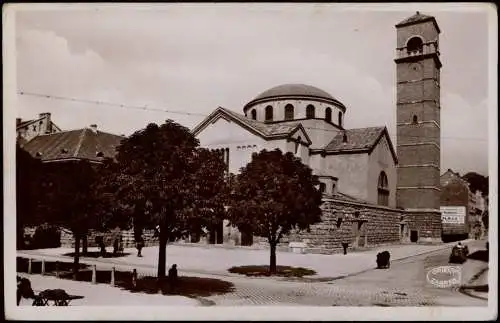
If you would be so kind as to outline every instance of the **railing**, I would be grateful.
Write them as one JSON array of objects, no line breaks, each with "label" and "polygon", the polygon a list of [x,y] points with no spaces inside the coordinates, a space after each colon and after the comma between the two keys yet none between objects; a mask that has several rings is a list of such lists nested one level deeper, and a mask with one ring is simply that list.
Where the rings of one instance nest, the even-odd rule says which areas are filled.
[{"label": "railing", "polygon": [[397,58],[402,58],[415,56],[429,54],[434,53],[438,53],[436,54],[440,55],[437,44],[434,42],[430,42],[429,43],[425,43],[422,47],[416,50],[410,51],[407,50],[407,47],[399,48],[397,48],[397,52],[396,54]]}]

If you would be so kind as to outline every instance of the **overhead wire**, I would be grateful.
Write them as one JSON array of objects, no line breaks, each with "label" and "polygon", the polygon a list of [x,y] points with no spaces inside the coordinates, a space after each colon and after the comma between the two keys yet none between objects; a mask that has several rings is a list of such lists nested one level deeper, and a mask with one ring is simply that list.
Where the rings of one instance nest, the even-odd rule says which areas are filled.
[{"label": "overhead wire", "polygon": [[[16,92],[21,95],[37,97],[48,99],[76,102],[77,103],[81,103],[98,105],[111,106],[119,108],[142,110],[143,111],[151,111],[169,113],[191,116],[207,117],[209,114],[190,112],[157,108],[147,105],[141,106],[124,104],[104,101],[75,98],[65,96],[61,96],[23,91]],[[430,136],[419,136],[399,135],[389,132],[389,135],[398,138],[425,138],[437,140],[437,139],[452,140],[488,141],[488,138],[460,137],[440,136],[439,138]],[[312,127],[303,127],[306,129],[319,130],[338,133],[339,130],[327,129]]]}]

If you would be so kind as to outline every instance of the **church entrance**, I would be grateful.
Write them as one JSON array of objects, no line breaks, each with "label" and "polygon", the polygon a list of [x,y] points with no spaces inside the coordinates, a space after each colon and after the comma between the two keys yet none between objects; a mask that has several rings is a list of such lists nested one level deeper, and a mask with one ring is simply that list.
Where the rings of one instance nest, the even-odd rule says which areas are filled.
[{"label": "church entrance", "polygon": [[410,241],[413,242],[417,242],[418,240],[418,231],[416,230],[411,230],[410,235]]}]

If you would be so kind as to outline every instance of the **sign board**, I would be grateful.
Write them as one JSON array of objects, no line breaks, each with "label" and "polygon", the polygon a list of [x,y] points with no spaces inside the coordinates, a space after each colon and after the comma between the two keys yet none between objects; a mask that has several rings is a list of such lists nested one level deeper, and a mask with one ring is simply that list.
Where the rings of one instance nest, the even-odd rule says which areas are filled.
[{"label": "sign board", "polygon": [[466,210],[465,206],[444,206],[440,207],[442,223],[445,224],[464,224],[465,222]]}]

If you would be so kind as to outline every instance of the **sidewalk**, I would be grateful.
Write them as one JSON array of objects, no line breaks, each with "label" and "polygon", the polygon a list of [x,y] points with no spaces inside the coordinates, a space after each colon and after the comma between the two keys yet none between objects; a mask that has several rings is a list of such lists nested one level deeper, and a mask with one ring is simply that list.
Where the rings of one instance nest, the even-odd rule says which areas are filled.
[{"label": "sidewalk", "polygon": [[[150,306],[200,306],[197,300],[182,296],[167,296],[158,294],[133,293],[116,287],[112,287],[107,284],[92,284],[88,282],[82,282],[38,275],[30,275],[23,273],[18,273],[18,275],[30,279],[33,290],[37,293],[46,289],[64,289],[68,294],[73,295],[84,296],[84,298],[71,301],[70,306],[115,306],[120,305],[131,306],[138,305],[142,306],[146,304]],[[32,299],[21,299],[20,306],[32,306]]]},{"label": "sidewalk", "polygon": [[[330,278],[350,275],[371,269],[376,267],[376,254],[383,250],[388,250],[391,254],[391,261],[403,259],[410,257],[449,248],[457,243],[448,243],[439,245],[403,245],[385,246],[366,251],[353,252],[346,255],[340,254],[327,255],[315,254],[298,254],[287,252],[277,252],[277,265],[284,265],[309,268],[315,270],[317,274],[310,278]],[[269,250],[229,249],[185,246],[179,245],[167,245],[167,265],[177,264],[180,272],[241,277],[240,275],[228,273],[229,267],[247,265],[269,265]],[[142,250],[143,258],[136,257],[136,248],[128,248],[124,251],[131,254],[120,258],[81,258],[81,263],[96,264],[112,264],[124,266],[150,268],[152,272],[157,267],[158,247],[147,247]],[[72,257],[61,256],[74,250],[67,248],[28,250],[17,251],[18,257],[52,260],[62,260],[71,261]],[[89,248],[89,251],[97,251],[97,248]],[[469,240],[461,242],[466,244]]]}]

